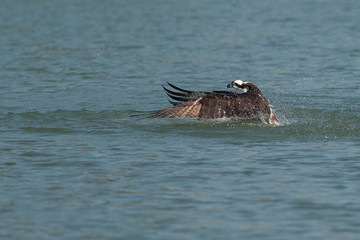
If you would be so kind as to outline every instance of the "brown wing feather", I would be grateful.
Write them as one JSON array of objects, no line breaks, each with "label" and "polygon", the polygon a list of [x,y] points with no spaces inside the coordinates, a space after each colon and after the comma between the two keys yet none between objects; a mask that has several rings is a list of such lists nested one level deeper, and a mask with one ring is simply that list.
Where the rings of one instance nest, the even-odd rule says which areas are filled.
[{"label": "brown wing feather", "polygon": [[[244,94],[238,94],[235,92],[227,92],[224,94],[214,92],[205,95],[197,99],[188,101],[181,104],[176,105],[172,107],[157,111],[154,115],[154,117],[164,117],[177,118],[190,117],[204,119],[209,119],[238,117],[247,119],[251,119],[256,118],[256,113],[257,109],[253,108],[253,105],[250,100],[244,97]],[[241,101],[241,105],[239,104]]]},{"label": "brown wing feather", "polygon": [[225,117],[229,118],[234,117],[238,117],[246,119],[251,119],[256,118],[257,109],[252,106],[254,106],[244,94],[230,94],[220,95],[215,93],[213,94],[209,94],[203,97],[200,102],[202,106],[199,114],[199,118],[206,119],[224,118]]},{"label": "brown wing feather", "polygon": [[163,117],[178,118],[189,117],[198,118],[201,107],[201,105],[199,102],[201,98],[198,98],[198,99],[185,102],[186,103],[179,104],[172,107],[157,111],[154,116],[155,117]]}]

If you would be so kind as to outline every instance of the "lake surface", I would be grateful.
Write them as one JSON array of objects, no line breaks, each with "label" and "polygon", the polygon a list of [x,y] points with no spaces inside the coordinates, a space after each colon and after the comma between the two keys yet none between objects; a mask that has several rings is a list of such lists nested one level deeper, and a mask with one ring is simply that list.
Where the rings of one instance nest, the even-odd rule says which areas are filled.
[{"label": "lake surface", "polygon": [[[110,1],[16,1],[4,0],[0,5],[0,239],[275,239],[358,239],[360,232],[360,0],[341,1],[217,1],[213,0],[195,1],[138,0]],[[236,79],[253,82],[260,88],[276,110],[282,126],[274,127],[251,121],[202,121],[187,119],[147,119],[148,112],[170,106],[161,85],[168,81],[186,89],[201,90],[225,90],[227,84]]]}]

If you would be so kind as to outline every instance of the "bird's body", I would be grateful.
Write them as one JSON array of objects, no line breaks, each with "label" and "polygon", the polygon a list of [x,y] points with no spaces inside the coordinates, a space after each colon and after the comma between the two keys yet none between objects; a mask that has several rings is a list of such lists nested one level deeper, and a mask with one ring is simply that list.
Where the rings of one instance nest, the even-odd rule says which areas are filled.
[{"label": "bird's body", "polygon": [[278,124],[277,118],[274,111],[267,100],[259,89],[253,84],[249,82],[244,82],[240,80],[236,80],[227,86],[243,90],[245,93],[238,93],[234,91],[213,91],[209,92],[205,91],[191,91],[182,89],[168,83],[175,91],[163,87],[170,98],[177,101],[170,101],[173,105],[172,107],[157,111],[154,115],[154,117],[162,117],[179,118],[188,117],[207,120],[212,119],[227,118],[234,119],[257,119],[265,123],[276,125]]}]

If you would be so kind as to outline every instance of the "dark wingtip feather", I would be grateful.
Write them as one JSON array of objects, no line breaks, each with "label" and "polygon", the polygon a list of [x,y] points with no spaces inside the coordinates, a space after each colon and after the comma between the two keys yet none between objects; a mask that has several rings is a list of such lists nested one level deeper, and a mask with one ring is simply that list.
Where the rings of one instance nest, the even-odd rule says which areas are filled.
[{"label": "dark wingtip feather", "polygon": [[168,93],[166,94],[172,99],[178,101],[184,102],[189,100],[189,99],[178,96],[174,96]]},{"label": "dark wingtip feather", "polygon": [[168,98],[169,103],[175,106],[176,105],[180,104],[182,102],[176,102],[172,101],[169,99]]},{"label": "dark wingtip feather", "polygon": [[168,85],[177,90],[180,91],[188,93],[191,93],[192,91],[187,90],[177,87],[174,85],[168,82],[167,83]]},{"label": "dark wingtip feather", "polygon": [[174,96],[179,96],[183,97],[187,95],[186,93],[175,92],[170,90],[163,86],[163,88],[166,92],[167,94],[176,95]]}]

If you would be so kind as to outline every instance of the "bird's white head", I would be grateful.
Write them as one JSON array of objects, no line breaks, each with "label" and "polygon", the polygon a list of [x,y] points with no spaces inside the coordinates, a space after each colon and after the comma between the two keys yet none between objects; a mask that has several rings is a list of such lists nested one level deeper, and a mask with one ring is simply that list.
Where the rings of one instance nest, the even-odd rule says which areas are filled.
[{"label": "bird's white head", "polygon": [[229,88],[231,88],[232,87],[236,89],[239,89],[245,92],[246,93],[249,89],[249,82],[245,82],[241,80],[235,80],[226,86]]}]

